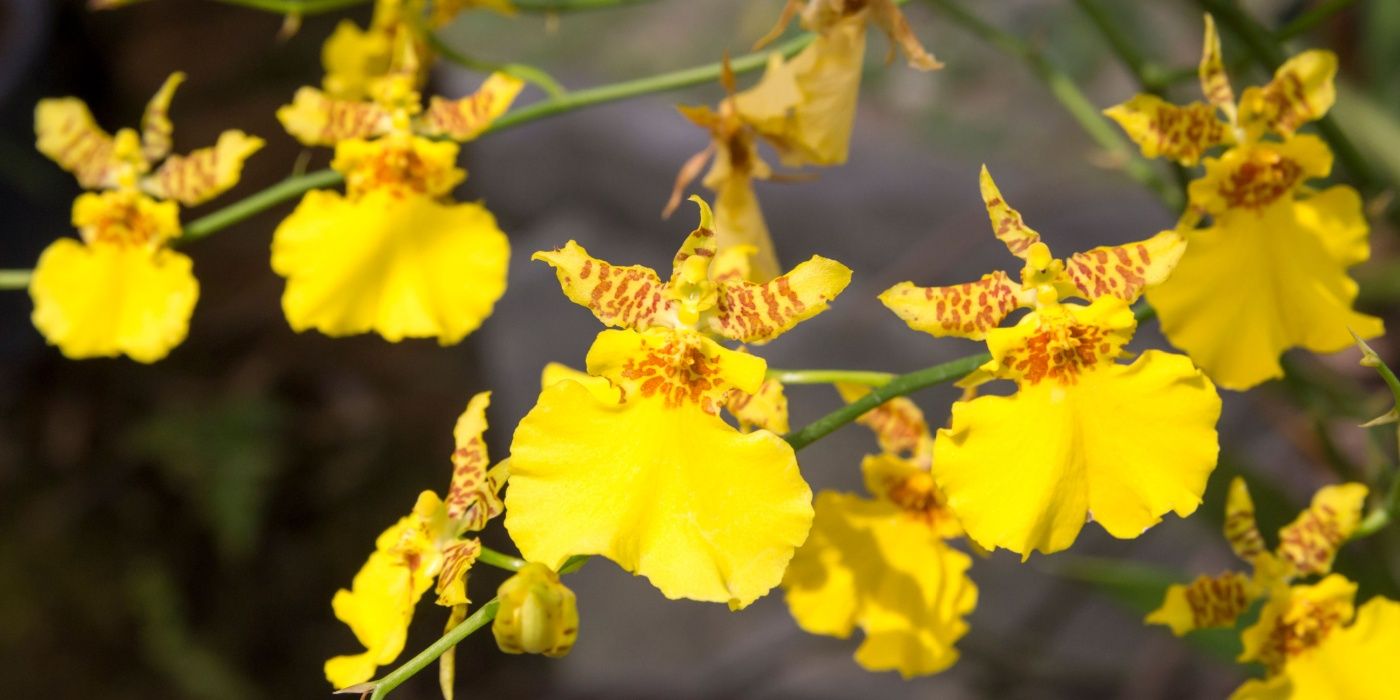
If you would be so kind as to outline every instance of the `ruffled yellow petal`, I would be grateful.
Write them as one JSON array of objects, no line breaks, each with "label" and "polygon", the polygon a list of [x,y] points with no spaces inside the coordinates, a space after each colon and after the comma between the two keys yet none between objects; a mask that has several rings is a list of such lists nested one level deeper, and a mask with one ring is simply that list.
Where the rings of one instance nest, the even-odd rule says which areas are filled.
[{"label": "ruffled yellow petal", "polygon": [[333,337],[373,331],[394,342],[406,337],[437,337],[442,344],[454,344],[481,324],[505,289],[509,244],[489,211],[475,203],[445,204],[415,194],[397,198],[385,191],[372,191],[353,202],[332,191],[311,191],[275,232],[272,247],[272,267],[288,280],[282,304],[290,325],[298,331],[313,328]]},{"label": "ruffled yellow petal", "polygon": [[528,564],[500,586],[498,590],[500,605],[492,630],[499,648],[509,654],[531,653],[554,657],[562,657],[570,651],[577,637],[579,622],[575,593],[562,584],[557,573],[542,564],[532,562]]},{"label": "ruffled yellow petal", "polygon": [[1356,584],[1337,574],[1332,574],[1313,585],[1285,587],[1280,585],[1272,592],[1256,623],[1242,633],[1244,649],[1239,658],[1240,662],[1253,661],[1263,664],[1273,674],[1278,673],[1291,660],[1312,650],[1353,619]]},{"label": "ruffled yellow petal", "polygon": [[183,72],[175,72],[170,75],[161,87],[148,103],[142,117],[141,126],[141,140],[143,156],[149,163],[157,162],[169,154],[172,144],[173,125],[169,118],[169,109],[175,90],[187,78]]},{"label": "ruffled yellow petal", "polygon": [[1334,352],[1351,346],[1350,328],[1363,338],[1373,338],[1384,332],[1380,319],[1351,310],[1358,290],[1345,267],[1367,250],[1365,223],[1356,198],[1340,185],[1304,202],[1281,201],[1260,211],[1228,210],[1221,213],[1211,227],[1190,232],[1188,249],[1168,280],[1146,292],[1149,301],[1157,310],[1163,332],[1173,344],[1182,349],[1222,387],[1242,390],[1283,374],[1277,358],[1285,349],[1300,346],[1315,352]]},{"label": "ruffled yellow petal", "polygon": [[1400,603],[1377,596],[1360,607],[1352,624],[1329,635],[1326,640],[1310,653],[1289,661],[1285,669],[1285,676],[1291,685],[1292,697],[1298,700],[1351,700],[1390,697],[1400,685],[1400,666],[1394,662],[1400,655]]},{"label": "ruffled yellow petal", "polygon": [[441,503],[433,492],[421,492],[411,514],[401,519],[377,538],[376,549],[353,579],[351,589],[338,591],[331,602],[336,617],[350,627],[357,639],[367,651],[361,655],[334,657],[325,664],[326,677],[337,689],[369,680],[378,666],[390,663],[402,652],[415,604],[433,583],[433,578],[441,567],[442,554],[434,543],[437,537],[435,526],[441,515]]},{"label": "ruffled yellow petal", "polygon": [[523,81],[501,73],[492,73],[474,94],[455,100],[446,100],[436,96],[432,97],[422,119],[420,130],[424,135],[445,137],[459,141],[466,141],[476,138],[498,118],[506,112],[524,86]]},{"label": "ruffled yellow petal", "polygon": [[756,429],[762,429],[778,434],[784,434],[790,430],[788,404],[782,384],[774,380],[765,380],[755,393],[747,393],[736,391],[729,394],[726,408],[737,420],[742,431],[746,432]]},{"label": "ruffled yellow petal", "polygon": [[966,574],[971,559],[950,547],[924,524],[907,518],[895,506],[846,494],[823,492],[818,495],[811,535],[795,556],[783,580],[787,603],[799,626],[811,633],[847,638],[855,627],[861,627],[866,637],[854,656],[859,664],[870,670],[897,670],[905,677],[934,674],[952,665],[959,655],[953,644],[968,630],[963,618],[975,607],[978,591]]},{"label": "ruffled yellow petal", "polygon": [[1338,550],[1351,536],[1359,524],[1368,490],[1365,485],[1357,482],[1324,487],[1315,494],[1310,505],[1291,523],[1279,530],[1278,556],[1292,565],[1297,575],[1304,576],[1329,573]]},{"label": "ruffled yellow petal", "polygon": [[795,548],[805,539],[812,517],[810,489],[802,479],[791,446],[765,430],[743,434],[689,402],[670,408],[663,401],[631,396],[622,404],[602,403],[582,385],[566,380],[544,389],[535,407],[519,424],[511,448],[512,475],[506,497],[506,526],[525,559],[558,565],[574,554],[600,554],[618,563],[623,569],[645,576],[668,597],[729,603],[732,608],[744,607],[779,583]]},{"label": "ruffled yellow petal", "polygon": [[325,73],[321,84],[328,95],[339,100],[361,100],[368,97],[371,84],[389,71],[391,60],[392,41],[389,33],[376,29],[362,30],[353,22],[347,19],[340,22],[322,46],[321,57]]},{"label": "ruffled yellow petal", "polygon": [[302,87],[296,92],[292,103],[278,108],[276,115],[285,130],[303,144],[309,146],[321,145],[330,146],[347,139],[366,139],[385,133],[391,125],[391,118],[388,112],[374,103],[333,97],[314,88]]},{"label": "ruffled yellow petal", "polygon": [[955,336],[979,340],[984,339],[988,331],[998,327],[1009,314],[1021,306],[1021,285],[1012,281],[1004,272],[995,271],[974,282],[941,287],[920,287],[906,281],[892,287],[881,294],[878,299],[915,330],[931,334],[936,337]]},{"label": "ruffled yellow petal", "polygon": [[1234,138],[1228,125],[1216,115],[1216,106],[1197,102],[1181,106],[1169,103],[1154,95],[1140,94],[1123,103],[1104,110],[1104,114],[1114,120],[1139,147],[1146,158],[1166,157],[1191,167],[1199,163],[1205,152],[1214,147],[1234,143]]},{"label": "ruffled yellow petal", "polygon": [[237,130],[222,132],[215,146],[196,150],[185,156],[170,156],[144,184],[144,189],[159,198],[175,200],[188,206],[199,205],[232,188],[240,179],[244,161],[263,147],[264,140]]},{"label": "ruffled yellow petal", "polygon": [[851,270],[839,262],[819,256],[814,256],[786,273],[761,285],[738,279],[728,279],[717,282],[717,297],[714,312],[709,318],[709,330],[720,336],[746,343],[763,344],[828,308],[828,303],[843,291],[851,279]]},{"label": "ruffled yellow petal", "polygon": [[1210,382],[1183,356],[1147,350],[1131,365],[1109,364],[1083,372],[1068,386],[1052,380],[1023,384],[1013,397],[986,396],[953,405],[951,427],[937,432],[934,450],[935,477],[970,538],[985,548],[1004,547],[1028,557],[1033,549],[1048,553],[1068,548],[1090,515],[1116,538],[1135,538],[1171,510],[1184,517],[1195,511],[1217,456],[1216,422],[1222,405]]},{"label": "ruffled yellow petal", "polygon": [[1242,93],[1239,106],[1240,124],[1253,139],[1268,131],[1288,138],[1305,123],[1318,119],[1328,111],[1337,99],[1334,81],[1338,65],[1336,54],[1325,50],[1309,50],[1292,57],[1278,68],[1272,81],[1263,87],[1249,87]]},{"label": "ruffled yellow petal", "polygon": [[596,377],[570,367],[561,363],[551,362],[546,365],[542,372],[541,389],[546,389],[559,382],[567,380],[572,380],[588,388],[600,402],[620,403],[623,398],[622,390],[604,377]]},{"label": "ruffled yellow petal", "polygon": [[1146,617],[1144,622],[1169,626],[1175,636],[1181,636],[1192,631],[1215,627],[1233,627],[1241,614],[1246,611],[1259,594],[1248,576],[1235,572],[1227,572],[1215,577],[1201,575],[1189,585],[1173,585],[1169,587],[1161,606]]},{"label": "ruffled yellow petal", "polygon": [[184,340],[199,291],[189,257],[169,250],[107,244],[84,245],[72,239],[60,239],[51,244],[39,258],[29,288],[35,307],[31,319],[50,344],[57,345],[66,357],[76,359],[125,355],[134,360],[148,363],[158,361]]},{"label": "ruffled yellow petal", "polygon": [[654,399],[669,407],[691,405],[716,416],[727,403],[729,393],[735,390],[749,394],[757,393],[764,379],[766,364],[763,359],[748,353],[728,349],[698,333],[659,327],[640,332],[629,330],[606,330],[599,333],[587,356],[587,367],[590,374],[607,378],[622,389],[627,400],[638,398]]},{"label": "ruffled yellow petal", "polygon": [[598,320],[606,325],[624,328],[644,329],[658,323],[661,319],[674,316],[675,301],[665,296],[663,284],[653,269],[641,266],[616,266],[590,256],[584,248],[572,240],[556,250],[536,252],[531,259],[543,261],[554,267],[564,293],[573,302],[590,309]]},{"label": "ruffled yellow petal", "polygon": [[1167,278],[1186,250],[1186,239],[1176,231],[1163,231],[1148,240],[1125,245],[1100,247],[1072,255],[1065,262],[1066,274],[1084,298],[1092,300],[1109,294],[1132,304],[1148,287],[1159,284]]},{"label": "ruffled yellow petal", "polygon": [[[115,140],[98,125],[84,102],[76,98],[40,99],[35,110],[36,145],[39,151],[76,177],[79,184],[86,189],[97,189],[115,186],[120,172],[131,164],[118,157]],[[139,165],[146,165],[143,158]],[[129,139],[136,138],[133,132]]]}]

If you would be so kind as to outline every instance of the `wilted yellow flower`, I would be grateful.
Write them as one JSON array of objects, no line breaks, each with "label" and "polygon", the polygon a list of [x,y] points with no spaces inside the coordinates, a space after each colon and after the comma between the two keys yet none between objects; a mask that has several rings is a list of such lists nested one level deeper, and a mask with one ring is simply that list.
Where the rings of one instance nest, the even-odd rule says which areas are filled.
[{"label": "wilted yellow flower", "polygon": [[41,254],[29,287],[34,304],[33,322],[50,343],[72,359],[125,355],[140,362],[157,362],[184,339],[199,290],[189,257],[169,249],[168,244],[181,235],[178,204],[198,205],[229,189],[238,181],[244,160],[262,147],[264,141],[236,130],[222,132],[215,146],[171,156],[173,127],[168,116],[170,102],[184,75],[172,73],[146,107],[139,132],[126,128],[111,136],[98,126],[85,103],[76,98],[43,99],[35,109],[36,148],[75,176],[82,187],[100,191],[81,194],[74,202],[72,220],[82,240],[58,239]]},{"label": "wilted yellow flower", "polygon": [[[1025,264],[1019,285],[999,271],[971,283],[926,289],[905,281],[881,294],[881,300],[913,328],[938,336],[953,335],[987,341],[993,359],[964,381],[965,387],[1000,378],[1015,381],[1019,389],[1012,396],[985,396],[953,405],[951,427],[937,431],[934,449],[935,477],[970,538],[985,549],[1004,547],[1028,557],[1031,551],[1053,552],[1068,548],[1090,516],[1116,538],[1135,538],[1171,510],[1184,517],[1195,511],[1217,456],[1216,422],[1222,406],[1213,386],[1184,356],[1149,349],[1127,366],[1117,362],[1137,325],[1129,305],[1149,285],[1162,281],[1180,256],[1184,242],[1170,230],[1143,242],[1094,249],[1059,261],[1003,199],[984,166],[981,178],[982,193],[995,233]],[[1007,315],[1021,306],[1033,309],[1013,327],[998,328]],[[1060,301],[1071,296],[1091,300],[1089,305]]]},{"label": "wilted yellow flower", "polygon": [[800,11],[802,27],[817,34],[813,42],[790,61],[772,53],[763,82],[737,96],[739,112],[776,146],[785,165],[835,165],[846,161],[854,119],[869,24],[873,22],[904,52],[910,66],[920,70],[934,70],[943,67],[916,39],[894,0],[789,0],[776,27],[759,42],[760,46],[777,37]]},{"label": "wilted yellow flower", "polygon": [[[875,431],[883,453],[865,456],[861,466],[871,498],[830,491],[818,493],[811,535],[794,557],[783,580],[787,603],[798,624],[808,632],[847,638],[858,625],[866,637],[854,656],[860,665],[872,671],[897,670],[904,677],[933,674],[950,667],[959,655],[953,644],[968,630],[963,617],[975,607],[978,591],[966,574],[971,562],[967,555],[950,547],[944,540],[962,533],[931,473],[932,439],[919,409],[910,400],[898,397],[864,414],[860,420]],[[840,387],[849,401],[864,393],[864,389]]]},{"label": "wilted yellow flower", "polygon": [[[1340,697],[1372,697],[1367,695],[1292,695],[1287,672],[1297,660],[1307,658],[1353,618],[1356,584],[1330,571],[1337,552],[1356,530],[1367,493],[1365,485],[1350,483],[1324,487],[1315,494],[1310,505],[1292,522],[1279,530],[1279,545],[1270,552],[1256,524],[1253,504],[1244,481],[1237,477],[1230,484],[1223,532],[1237,555],[1253,567],[1253,576],[1229,571],[1216,576],[1199,576],[1192,584],[1170,586],[1161,607],[1146,617],[1148,623],[1167,625],[1179,636],[1194,630],[1215,627],[1234,627],[1242,614],[1259,598],[1267,599],[1256,622],[1241,634],[1245,649],[1238,660],[1258,662],[1266,667],[1268,679],[1246,683],[1231,697],[1237,699]],[[1297,579],[1324,575],[1315,585],[1298,585]]]},{"label": "wilted yellow flower", "polygon": [[701,224],[679,248],[669,282],[643,266],[618,267],[594,258],[574,241],[557,250],[534,255],[554,267],[566,295],[615,330],[601,331],[587,356],[588,374],[608,379],[619,391],[615,393],[564,378],[548,386],[517,429],[512,445],[512,486],[507,494],[507,528],[526,559],[558,567],[570,555],[599,554],[648,579],[669,597],[728,603],[742,608],[778,584],[795,548],[805,539],[811,522],[811,491],[800,475],[792,448],[776,434],[762,429],[742,434],[718,416],[735,393],[757,393],[764,380],[765,362],[757,356],[723,347],[710,336],[756,344],[765,342],[821,311],[849,282],[850,270],[834,261],[816,256],[763,286],[732,276],[716,277],[714,237],[709,209],[697,198],[702,210]]},{"label": "wilted yellow flower", "polygon": [[379,83],[373,102],[337,100],[314,88],[300,88],[292,102],[277,112],[287,131],[307,145],[334,145],[337,152],[331,166],[346,176],[346,194],[327,190],[312,190],[275,232],[272,247],[272,268],[288,279],[282,306],[291,326],[298,331],[313,328],[333,337],[374,331],[392,342],[408,337],[436,337],[443,345],[455,343],[482,324],[505,289],[510,245],[490,212],[482,204],[452,202],[451,190],[466,177],[456,165],[458,143],[475,138],[508,108],[523,84],[503,74],[492,74],[477,92],[454,102],[433,96],[424,112],[413,83],[414,55],[402,31],[399,49],[407,57],[401,71]]},{"label": "wilted yellow flower", "polygon": [[577,637],[579,621],[575,594],[562,584],[557,573],[548,567],[538,563],[529,563],[498,588],[500,604],[492,629],[499,648],[509,654],[529,653],[561,658],[570,651]]},{"label": "wilted yellow flower", "polygon": [[488,471],[489,461],[484,438],[489,391],[474,395],[454,428],[453,476],[445,500],[432,491],[421,492],[411,513],[382,533],[376,541],[376,549],[356,575],[349,590],[339,590],[331,601],[336,617],[349,626],[366,650],[360,654],[334,657],[325,663],[326,678],[338,689],[368,681],[378,667],[392,662],[402,652],[416,603],[436,581],[437,604],[453,608],[453,618],[459,621],[469,602],[466,592],[467,574],[481,552],[480,540],[466,535],[480,530],[503,509],[498,493],[508,474],[504,463]]},{"label": "wilted yellow flower", "polygon": [[1263,680],[1250,680],[1233,694],[1230,700],[1352,700],[1390,697],[1400,685],[1400,668],[1394,661],[1400,653],[1400,603],[1377,596],[1360,607],[1352,623],[1325,636],[1319,643],[1288,661],[1282,672]]},{"label": "wilted yellow flower", "polygon": [[1147,294],[1170,341],[1184,350],[1222,387],[1242,390],[1283,374],[1277,358],[1286,349],[1300,346],[1316,352],[1334,352],[1351,344],[1348,328],[1367,339],[1383,333],[1381,320],[1352,310],[1358,289],[1346,269],[1369,258],[1368,228],[1357,192],[1341,184],[1316,192],[1307,182],[1330,174],[1333,154],[1319,138],[1295,133],[1303,124],[1322,117],[1335,101],[1336,56],[1329,51],[1309,50],[1284,62],[1268,85],[1246,88],[1237,104],[1224,68],[1213,20],[1207,14],[1205,43],[1200,69],[1201,86],[1208,102],[1177,106],[1143,94],[1105,111],[1139,144],[1146,157],[1165,157],[1193,166],[1213,147],[1229,147],[1218,158],[1204,157],[1205,174],[1190,184],[1188,222],[1209,214],[1211,225],[1187,233],[1189,247],[1171,278]]}]

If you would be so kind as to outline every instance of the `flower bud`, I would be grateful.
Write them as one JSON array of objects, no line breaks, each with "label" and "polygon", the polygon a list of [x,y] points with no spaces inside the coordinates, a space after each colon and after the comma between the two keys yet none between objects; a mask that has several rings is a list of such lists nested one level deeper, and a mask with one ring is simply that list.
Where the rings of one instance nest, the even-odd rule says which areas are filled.
[{"label": "flower bud", "polygon": [[578,628],[578,617],[575,594],[560,582],[558,574],[543,564],[529,563],[497,589],[500,606],[493,625],[493,633],[501,650],[512,654],[527,653],[542,654],[552,657],[561,657],[568,653],[576,640]]}]

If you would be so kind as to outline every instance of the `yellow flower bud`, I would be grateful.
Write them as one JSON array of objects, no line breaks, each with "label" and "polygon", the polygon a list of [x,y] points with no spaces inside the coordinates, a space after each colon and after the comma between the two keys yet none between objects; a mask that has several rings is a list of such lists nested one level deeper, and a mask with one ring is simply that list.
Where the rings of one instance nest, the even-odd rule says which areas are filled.
[{"label": "yellow flower bud", "polygon": [[562,657],[570,651],[577,637],[578,617],[575,594],[561,583],[557,574],[544,564],[530,563],[498,588],[500,606],[493,625],[493,633],[501,650],[512,654],[527,653],[542,654],[552,657]]}]

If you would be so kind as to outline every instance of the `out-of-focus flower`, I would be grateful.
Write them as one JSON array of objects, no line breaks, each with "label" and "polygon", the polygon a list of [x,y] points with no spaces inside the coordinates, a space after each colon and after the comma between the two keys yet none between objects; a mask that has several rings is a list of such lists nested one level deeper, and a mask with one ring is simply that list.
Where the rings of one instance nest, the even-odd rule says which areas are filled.
[{"label": "out-of-focus flower", "polygon": [[556,377],[518,427],[512,445],[512,485],[507,494],[507,528],[526,559],[558,567],[570,555],[599,554],[648,579],[669,597],[728,603],[737,610],[777,585],[794,550],[805,538],[812,522],[811,491],[799,473],[793,448],[765,428],[741,434],[718,415],[736,393],[755,395],[763,384],[766,363],[757,356],[723,347],[711,337],[756,344],[766,342],[821,311],[849,282],[850,270],[834,261],[816,256],[762,286],[717,270],[710,209],[695,197],[702,209],[701,226],[689,235],[674,258],[671,278],[665,282],[651,269],[639,266],[619,267],[594,258],[573,240],[560,249],[534,255],[554,267],[566,295],[615,330],[601,331],[587,356],[587,373],[611,381],[611,387]]},{"label": "out-of-focus flower", "polygon": [[[826,490],[817,495],[812,533],[795,555],[783,580],[787,603],[798,624],[808,632],[846,638],[859,626],[866,637],[855,653],[856,662],[871,671],[896,670],[904,677],[934,674],[952,665],[959,655],[953,644],[968,630],[963,618],[975,607],[978,590],[966,574],[971,562],[967,555],[949,546],[944,540],[962,534],[960,526],[931,472],[933,441],[920,410],[908,399],[896,397],[859,418],[876,433],[882,452],[864,457],[861,466],[871,498]],[[842,395],[850,402],[868,389],[842,386]]]},{"label": "out-of-focus flower", "polygon": [[910,66],[920,70],[934,70],[943,67],[917,40],[894,0],[789,0],[776,27],[758,43],[762,45],[777,37],[800,11],[802,27],[817,34],[812,43],[789,61],[773,53],[762,83],[738,95],[740,111],[777,149],[785,165],[835,165],[846,161],[854,118],[865,51],[867,27],[873,22],[902,50]]},{"label": "out-of-focus flower", "polygon": [[[1184,517],[1196,509],[1219,450],[1215,428],[1222,404],[1213,386],[1184,356],[1149,349],[1129,365],[1116,362],[1137,327],[1130,305],[1146,287],[1164,279],[1178,260],[1185,244],[1177,233],[1167,230],[1144,242],[1094,249],[1059,261],[1005,201],[984,167],[980,185],[995,234],[1025,263],[1019,285],[999,271],[962,285],[926,288],[904,282],[882,293],[881,300],[913,328],[938,336],[953,335],[986,341],[993,358],[962,382],[967,388],[994,379],[1013,380],[1018,388],[1012,396],[984,396],[954,404],[950,427],[937,431],[934,448],[935,477],[970,538],[985,549],[1004,547],[1028,557],[1031,551],[1054,552],[1070,547],[1089,516],[1117,538],[1135,538],[1171,510]],[[1012,327],[999,328],[1003,318],[1021,306],[1033,309]],[[1061,301],[1067,296],[1091,300],[1089,305]]]},{"label": "out-of-focus flower", "polygon": [[[1256,523],[1253,503],[1244,481],[1237,477],[1230,484],[1223,532],[1235,553],[1254,568],[1252,576],[1230,571],[1213,577],[1202,575],[1190,584],[1170,586],[1160,608],[1145,617],[1148,623],[1167,625],[1178,636],[1198,629],[1235,626],[1241,616],[1257,599],[1266,599],[1257,621],[1242,633],[1244,648],[1239,660],[1261,663],[1267,670],[1266,680],[1246,683],[1231,698],[1257,698],[1372,697],[1367,695],[1293,695],[1290,687],[1293,663],[1309,658],[1353,618],[1356,584],[1330,571],[1338,550],[1351,536],[1359,524],[1367,490],[1363,484],[1349,483],[1324,487],[1315,494],[1309,507],[1279,532],[1278,546],[1270,552]],[[1298,584],[1299,578],[1323,576],[1316,584]],[[1343,683],[1356,683],[1354,670],[1338,669],[1354,677]]]},{"label": "out-of-focus flower", "polygon": [[275,230],[271,266],[288,280],[282,307],[292,327],[299,331],[314,328],[332,337],[373,331],[392,342],[408,337],[435,337],[444,345],[458,342],[483,322],[505,289],[509,244],[490,211],[480,204],[453,202],[450,192],[467,174],[455,165],[460,142],[474,139],[509,107],[523,83],[506,75],[492,74],[474,94],[454,101],[433,96],[424,111],[415,85],[417,58],[407,31],[399,31],[397,49],[403,57],[401,69],[378,84],[374,102],[338,100],[315,88],[305,87],[277,114],[287,131],[307,145],[335,145],[332,167],[346,176],[346,193],[318,189],[307,193],[295,211]]},{"label": "out-of-focus flower", "polygon": [[498,591],[500,605],[492,630],[499,648],[509,654],[529,653],[561,658],[570,651],[577,638],[579,621],[575,594],[563,584],[555,571],[539,563],[530,563],[501,585]]},{"label": "out-of-focus flower", "polygon": [[[359,654],[335,657],[325,662],[325,676],[337,689],[368,681],[378,667],[392,662],[402,652],[416,603],[435,582],[436,604],[453,608],[452,620],[460,621],[469,602],[466,592],[467,575],[482,550],[480,540],[467,534],[478,531],[504,508],[498,494],[509,472],[505,462],[489,470],[489,459],[484,439],[489,392],[475,394],[454,427],[453,475],[445,500],[432,491],[421,492],[411,512],[377,537],[375,550],[355,576],[350,589],[337,591],[331,603],[337,618],[349,626],[366,650]],[[450,693],[450,677],[443,686]]]},{"label": "out-of-focus flower", "polygon": [[124,355],[147,364],[161,359],[185,338],[199,291],[189,257],[169,249],[169,243],[181,235],[178,204],[200,205],[237,183],[245,160],[264,145],[262,140],[236,130],[223,131],[215,145],[183,155],[171,155],[173,127],[167,113],[175,90],[186,76],[172,73],[146,107],[139,132],[125,127],[112,136],[99,127],[85,103],[73,97],[41,100],[35,110],[37,149],[74,175],[83,188],[99,191],[81,194],[74,202],[72,220],[82,240],[59,239],[44,250],[35,268],[29,291],[35,305],[32,321],[45,337],[71,359]]},{"label": "out-of-focus flower", "polygon": [[1286,61],[1266,86],[1246,88],[1237,104],[1222,62],[1214,21],[1208,16],[1199,79],[1208,102],[1177,106],[1150,95],[1141,95],[1105,111],[1139,144],[1145,157],[1167,157],[1194,166],[1213,147],[1228,147],[1219,157],[1204,157],[1205,174],[1189,185],[1189,226],[1208,214],[1209,225],[1186,233],[1189,247],[1171,278],[1147,294],[1170,341],[1181,348],[1221,386],[1242,390],[1283,374],[1277,358],[1286,349],[1300,346],[1316,352],[1334,352],[1351,344],[1349,328],[1365,339],[1383,333],[1381,320],[1352,310],[1358,289],[1346,269],[1369,258],[1368,228],[1357,192],[1341,184],[1317,191],[1306,183],[1330,174],[1333,154],[1317,136],[1296,133],[1305,123],[1322,117],[1335,101],[1336,56],[1329,51],[1309,50]]}]

